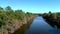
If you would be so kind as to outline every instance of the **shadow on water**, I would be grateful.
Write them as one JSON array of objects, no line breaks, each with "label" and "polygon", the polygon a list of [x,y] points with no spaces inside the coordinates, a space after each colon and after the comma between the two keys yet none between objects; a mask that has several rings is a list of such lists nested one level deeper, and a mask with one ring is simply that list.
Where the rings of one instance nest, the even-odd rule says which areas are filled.
[{"label": "shadow on water", "polygon": [[[42,16],[36,16],[38,17],[34,18],[34,20],[31,20],[30,23],[29,23],[25,25],[20,29],[15,32],[14,34],[60,34],[60,30],[58,29],[56,29],[51,26],[44,20]],[[32,21],[33,21],[33,22],[32,23]]]}]

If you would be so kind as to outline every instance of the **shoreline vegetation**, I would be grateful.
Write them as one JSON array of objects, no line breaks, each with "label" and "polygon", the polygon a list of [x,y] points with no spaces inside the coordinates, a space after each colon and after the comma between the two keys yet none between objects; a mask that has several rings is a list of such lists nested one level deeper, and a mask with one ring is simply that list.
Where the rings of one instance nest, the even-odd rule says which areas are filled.
[{"label": "shoreline vegetation", "polygon": [[34,19],[35,18],[31,19],[31,20],[27,22],[28,23],[23,25],[23,26],[13,33],[11,34],[23,34],[28,30]]},{"label": "shoreline vegetation", "polygon": [[49,13],[45,13],[42,15],[46,22],[52,26],[54,28],[60,29],[60,12],[53,13],[52,14],[50,10]]},{"label": "shoreline vegetation", "polygon": [[26,13],[21,10],[11,10],[13,9],[9,6],[7,6],[4,10],[1,6],[0,9],[0,28],[2,28],[1,31],[2,29],[1,33],[4,34],[9,34],[13,33],[22,27],[23,25],[28,23],[28,21],[29,23],[31,19],[32,20],[36,15],[32,13],[28,12],[26,12]]},{"label": "shoreline vegetation", "polygon": [[[8,5],[5,9],[1,7],[0,8],[0,34],[14,34],[18,33],[16,31],[21,30],[23,32],[26,30],[23,28],[28,27],[29,27],[31,23],[30,23],[32,19],[33,22],[33,19],[37,16],[43,16],[43,17],[47,23],[51,25],[52,27],[56,28],[60,28],[60,12],[53,13],[52,14],[50,10],[49,13],[39,14],[27,12],[26,13],[22,10],[14,10],[9,6]],[[15,31],[16,33],[14,33]],[[27,25],[27,26],[26,27],[26,25]],[[24,30],[23,31],[23,29],[24,29]],[[19,32],[20,32],[21,31],[19,31]]]}]

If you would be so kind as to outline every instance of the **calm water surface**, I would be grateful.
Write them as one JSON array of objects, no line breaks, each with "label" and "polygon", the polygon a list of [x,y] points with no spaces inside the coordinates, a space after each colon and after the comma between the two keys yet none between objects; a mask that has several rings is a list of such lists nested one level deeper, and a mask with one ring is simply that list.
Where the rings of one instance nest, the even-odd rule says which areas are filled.
[{"label": "calm water surface", "polygon": [[28,30],[25,31],[25,34],[60,34],[60,29],[57,29],[52,27],[44,20],[42,16],[39,16],[35,18],[30,26]]}]

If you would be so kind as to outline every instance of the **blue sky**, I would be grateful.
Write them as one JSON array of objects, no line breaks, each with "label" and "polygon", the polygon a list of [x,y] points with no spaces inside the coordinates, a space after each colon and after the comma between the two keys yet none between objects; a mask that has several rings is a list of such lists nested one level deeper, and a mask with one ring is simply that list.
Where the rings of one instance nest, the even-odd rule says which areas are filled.
[{"label": "blue sky", "polygon": [[26,12],[39,13],[50,12],[48,11],[56,12],[60,12],[60,0],[0,0],[0,6],[4,8],[8,6],[12,6],[10,7],[15,10],[20,9]]}]

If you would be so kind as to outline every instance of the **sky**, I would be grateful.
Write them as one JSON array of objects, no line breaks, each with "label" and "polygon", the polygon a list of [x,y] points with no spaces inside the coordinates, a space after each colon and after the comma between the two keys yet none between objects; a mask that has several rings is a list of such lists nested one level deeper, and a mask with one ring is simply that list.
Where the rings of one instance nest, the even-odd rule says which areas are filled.
[{"label": "sky", "polygon": [[4,8],[8,7],[6,6],[12,6],[10,7],[14,10],[19,10],[17,9],[22,10],[25,12],[26,12],[39,13],[45,13],[50,11],[53,12],[60,12],[60,0],[0,0],[0,6]]}]

